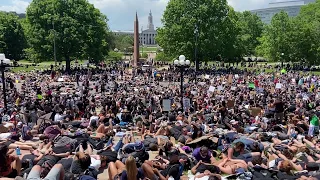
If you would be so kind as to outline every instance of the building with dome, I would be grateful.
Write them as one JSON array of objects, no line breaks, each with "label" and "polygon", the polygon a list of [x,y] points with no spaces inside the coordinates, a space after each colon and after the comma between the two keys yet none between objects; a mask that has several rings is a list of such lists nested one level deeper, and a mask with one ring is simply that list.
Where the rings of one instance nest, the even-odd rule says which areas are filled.
[{"label": "building with dome", "polygon": [[139,37],[140,41],[140,45],[156,45],[156,41],[155,38],[157,34],[157,32],[154,27],[153,20],[153,18],[151,10],[150,11],[148,18],[148,22],[147,29],[145,30],[142,29]]},{"label": "building with dome", "polygon": [[[151,10],[150,11],[148,18],[148,22],[147,29],[143,30],[141,27],[141,31],[139,33],[139,42],[140,46],[143,45],[152,46],[157,44],[155,38],[157,34],[157,32],[154,26],[153,22],[153,18]],[[112,31],[114,35],[119,36],[121,35],[134,36],[134,31],[122,31],[118,30],[116,31]]]}]

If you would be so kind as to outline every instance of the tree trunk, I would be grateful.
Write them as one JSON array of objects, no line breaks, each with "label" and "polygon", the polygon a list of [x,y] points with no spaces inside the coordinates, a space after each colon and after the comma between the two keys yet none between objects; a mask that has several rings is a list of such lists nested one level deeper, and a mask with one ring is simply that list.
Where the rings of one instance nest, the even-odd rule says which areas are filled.
[{"label": "tree trunk", "polygon": [[67,74],[69,74],[70,76],[71,72],[71,61],[69,56],[68,55],[65,57],[66,63],[66,70]]}]

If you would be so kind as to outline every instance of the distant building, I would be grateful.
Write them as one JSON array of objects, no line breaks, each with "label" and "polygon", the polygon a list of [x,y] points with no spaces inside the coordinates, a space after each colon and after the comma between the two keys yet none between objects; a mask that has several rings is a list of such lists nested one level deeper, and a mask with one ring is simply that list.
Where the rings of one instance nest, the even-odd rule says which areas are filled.
[{"label": "distant building", "polygon": [[315,0],[292,0],[294,1],[289,1],[277,2],[269,3],[269,7],[263,9],[253,10],[251,12],[256,14],[261,18],[262,22],[267,23],[265,24],[270,24],[273,16],[278,13],[282,11],[286,11],[289,16],[290,17],[294,17],[298,15],[300,11],[301,7],[307,4],[315,2]]},{"label": "distant building", "polygon": [[145,45],[155,45],[156,43],[155,38],[157,34],[157,31],[154,29],[153,18],[151,10],[150,11],[148,18],[148,22],[147,29],[142,31],[140,35],[140,44]]},{"label": "distant building", "polygon": [[124,35],[128,36],[132,36],[133,38],[134,34],[134,31],[125,31],[115,30],[117,31],[112,31],[113,34],[117,36]]},{"label": "distant building", "polygon": [[[139,34],[139,44],[142,45],[156,45],[156,41],[155,38],[157,34],[157,32],[154,27],[153,20],[153,18],[151,10],[150,11],[148,18],[148,22],[147,29],[145,30],[141,29],[141,31]],[[114,35],[118,36],[121,35],[134,36],[134,31],[122,31],[118,30],[116,31],[112,31]]]},{"label": "distant building", "polygon": [[16,13],[20,19],[26,18],[26,14],[24,13]]}]

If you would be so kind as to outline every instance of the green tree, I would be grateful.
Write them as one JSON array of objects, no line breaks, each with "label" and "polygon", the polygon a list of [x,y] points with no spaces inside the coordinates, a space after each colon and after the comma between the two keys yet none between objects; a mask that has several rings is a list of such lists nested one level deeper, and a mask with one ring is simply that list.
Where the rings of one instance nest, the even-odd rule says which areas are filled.
[{"label": "green tree", "polygon": [[291,36],[294,41],[295,49],[295,56],[299,59],[307,62],[312,65],[320,65],[320,0],[318,0],[314,3],[311,3],[307,5],[302,7],[300,12],[298,16],[294,20],[294,32]]},{"label": "green tree", "polygon": [[271,24],[266,26],[263,35],[259,40],[260,40],[261,45],[256,48],[258,55],[260,55],[268,58],[273,61],[291,61],[295,59],[292,56],[293,50],[294,52],[294,47],[291,35],[293,26],[292,19],[290,19],[287,13],[283,11],[281,11],[281,12],[274,15],[272,19]]},{"label": "green tree", "polygon": [[159,54],[158,52],[155,58],[156,61],[173,61],[173,58],[168,56],[163,52],[159,52]]},{"label": "green tree", "polygon": [[147,59],[148,58],[148,54],[145,52],[143,53],[141,53],[141,58],[143,58]]},{"label": "green tree", "polygon": [[248,11],[244,11],[243,13],[238,13],[239,19],[238,24],[239,22],[239,26],[241,29],[240,37],[241,44],[239,45],[243,45],[242,49],[245,56],[256,55],[255,50],[258,45],[260,45],[259,39],[262,35],[263,29],[263,23],[259,17],[255,14],[252,14],[252,13]]},{"label": "green tree", "polygon": [[108,55],[108,58],[112,60],[118,61],[122,59],[123,57],[123,53],[120,52],[110,51]]},{"label": "green tree", "polygon": [[43,59],[44,60],[52,59],[54,51],[53,48],[54,38],[56,43],[56,50],[57,60],[66,60],[66,70],[70,73],[70,68],[71,60],[78,58],[88,59],[88,57],[96,62],[102,61],[107,54],[109,49],[107,40],[109,35],[106,16],[102,15],[102,13],[86,0],[63,0],[33,0],[27,9],[27,27],[28,41],[30,48],[27,52],[38,53],[32,57]]},{"label": "green tree", "polygon": [[23,58],[24,57],[24,53],[23,51],[26,46],[26,41],[23,29],[21,24],[18,18],[18,16],[12,13],[0,12],[0,52],[5,54],[7,59],[12,59],[19,60]]},{"label": "green tree", "polygon": [[[233,9],[229,7],[226,0],[171,0],[168,4],[162,18],[163,27],[158,29],[158,33],[156,40],[164,50],[164,53],[171,57],[178,57],[180,54],[184,54],[188,59],[194,60],[194,55],[196,44],[197,46],[197,53],[200,60],[213,60],[219,55],[224,58],[230,58],[239,54],[235,45],[237,42],[237,37],[240,32],[239,26],[236,23],[237,17]],[[197,28],[198,33],[194,33]]]},{"label": "green tree", "polygon": [[127,49],[133,46],[133,42],[134,40],[132,36],[124,35],[113,35],[114,39],[114,45],[113,49],[116,48],[122,51],[124,51],[124,49]]}]

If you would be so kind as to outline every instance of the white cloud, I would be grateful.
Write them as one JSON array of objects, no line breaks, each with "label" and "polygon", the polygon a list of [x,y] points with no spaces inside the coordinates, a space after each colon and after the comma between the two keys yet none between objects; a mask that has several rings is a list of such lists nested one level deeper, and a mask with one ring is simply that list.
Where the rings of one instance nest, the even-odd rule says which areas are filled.
[{"label": "white cloud", "polygon": [[[147,18],[150,10],[152,11],[154,23],[156,27],[161,26],[161,21],[162,15],[164,11],[169,0],[88,0],[92,3],[104,13],[108,16],[109,20],[109,24],[112,30],[133,30],[133,21],[135,16],[135,12],[138,12],[140,27],[146,28],[148,20]],[[234,7],[235,10],[240,11],[249,10],[266,7],[271,0],[228,0],[229,4]]]},{"label": "white cloud", "polygon": [[[13,11],[19,13],[24,13],[29,4],[29,2],[21,0],[11,0],[11,4],[2,5],[3,3],[1,1],[8,1],[6,0],[1,0],[0,2],[0,11],[8,11],[6,12]],[[10,1],[10,0],[7,0],[9,1]]]},{"label": "white cloud", "polygon": [[260,8],[265,7],[272,1],[270,0],[228,0],[229,5],[230,5],[235,8],[234,9],[238,11],[251,10]]},{"label": "white cloud", "polygon": [[164,10],[169,0],[89,0],[89,2],[94,4],[96,8],[100,9],[102,13],[106,14],[109,19],[109,24],[112,30],[133,30],[133,23],[135,16],[136,11],[139,18],[140,28],[142,27],[145,29],[147,26],[148,18],[147,20],[150,9],[152,11],[154,23],[156,27],[161,25],[160,21]]},{"label": "white cloud", "polygon": [[[150,10],[152,11],[155,27],[161,26],[161,21],[162,15],[164,11],[169,0],[89,0],[90,4],[91,3],[103,13],[106,14],[109,20],[108,24],[112,30],[133,30],[133,23],[135,16],[136,11],[138,12],[140,27],[147,28],[148,16]],[[268,3],[272,1],[283,1],[281,0],[228,0],[229,4],[234,7],[235,10],[240,11],[249,10],[267,7]],[[31,0],[0,0],[0,10],[5,11],[15,11],[19,13],[25,12],[25,11]]]}]

